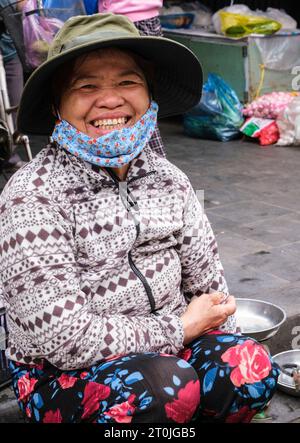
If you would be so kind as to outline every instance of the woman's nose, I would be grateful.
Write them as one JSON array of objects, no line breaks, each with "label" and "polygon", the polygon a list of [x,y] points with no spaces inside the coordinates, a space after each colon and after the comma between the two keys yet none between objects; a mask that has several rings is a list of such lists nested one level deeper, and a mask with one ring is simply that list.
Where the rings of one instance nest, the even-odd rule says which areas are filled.
[{"label": "woman's nose", "polygon": [[115,107],[123,105],[125,101],[121,94],[120,94],[115,87],[104,87],[99,90],[95,101],[95,105],[98,107],[102,107],[115,108]]}]

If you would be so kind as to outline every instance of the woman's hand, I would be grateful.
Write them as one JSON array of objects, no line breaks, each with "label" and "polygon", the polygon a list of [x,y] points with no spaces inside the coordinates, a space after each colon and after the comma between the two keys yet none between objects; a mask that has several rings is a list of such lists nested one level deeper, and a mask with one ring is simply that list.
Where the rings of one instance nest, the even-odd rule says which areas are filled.
[{"label": "woman's hand", "polygon": [[214,292],[216,293],[204,294],[198,297],[196,296],[192,299],[185,312],[181,317],[183,323],[184,333],[184,346],[196,338],[210,330],[215,329],[226,321],[228,317],[234,313],[236,309],[235,300],[233,296],[229,296],[224,303],[224,294],[219,292]]}]

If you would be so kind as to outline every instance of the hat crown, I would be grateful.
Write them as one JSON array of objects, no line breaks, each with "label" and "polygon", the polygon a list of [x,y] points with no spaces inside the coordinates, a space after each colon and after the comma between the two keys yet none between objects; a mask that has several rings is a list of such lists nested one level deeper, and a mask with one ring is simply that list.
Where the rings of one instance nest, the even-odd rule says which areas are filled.
[{"label": "hat crown", "polygon": [[83,45],[89,44],[98,40],[98,42],[108,40],[115,38],[127,38],[140,37],[139,32],[132,22],[124,16],[108,13],[106,14],[100,14],[77,16],[69,18],[64,24],[54,38],[49,48],[47,60],[49,60],[58,55],[70,49]]},{"label": "hat crown", "polygon": [[201,96],[203,75],[200,64],[196,56],[190,49],[175,41],[164,37],[151,35],[141,36],[138,30],[131,21],[124,16],[107,13],[72,17],[67,20],[55,37],[48,52],[48,59],[37,68],[28,79],[24,88],[18,110],[17,122],[19,131],[26,134],[51,135],[55,124],[55,117],[53,113],[53,88],[48,86],[52,84],[55,73],[65,64],[89,52],[114,47],[137,54],[143,58],[152,62],[154,66],[151,90],[154,99],[159,105],[158,118],[182,114],[198,103]]}]

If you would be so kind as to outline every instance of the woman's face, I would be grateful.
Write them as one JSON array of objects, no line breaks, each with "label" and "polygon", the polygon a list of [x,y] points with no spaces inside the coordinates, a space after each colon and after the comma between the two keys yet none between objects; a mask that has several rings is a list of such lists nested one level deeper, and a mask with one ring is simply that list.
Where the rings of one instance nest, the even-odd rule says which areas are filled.
[{"label": "woman's face", "polygon": [[77,60],[68,86],[62,94],[59,109],[61,118],[67,121],[78,130],[93,138],[97,138],[114,130],[134,125],[148,109],[150,102],[146,79],[141,69],[130,55],[118,49],[104,49],[104,50],[92,52],[83,58]]}]

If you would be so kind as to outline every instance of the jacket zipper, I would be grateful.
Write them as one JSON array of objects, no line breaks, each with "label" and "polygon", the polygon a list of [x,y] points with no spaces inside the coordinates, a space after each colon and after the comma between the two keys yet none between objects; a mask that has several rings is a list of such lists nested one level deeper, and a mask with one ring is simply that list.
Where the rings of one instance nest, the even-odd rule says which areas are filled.
[{"label": "jacket zipper", "polygon": [[[147,294],[151,309],[151,313],[156,314],[155,309],[155,300],[153,295],[152,290],[145,277],[137,267],[134,262],[132,258],[131,251],[129,251],[128,256],[129,265],[134,273],[141,281]],[[112,179],[115,185],[119,188],[120,180],[114,172],[108,168],[105,169]],[[136,206],[137,202],[132,198],[130,194],[131,194],[128,189],[128,196],[130,196],[130,200],[128,200],[130,207]],[[136,239],[137,239],[140,233],[140,224],[135,222],[136,232],[137,232]],[[131,183],[137,179],[143,177],[137,177],[130,180],[127,184]],[[156,171],[152,171],[144,175],[147,176],[154,173]]]},{"label": "jacket zipper", "polygon": [[141,281],[147,294],[148,298],[151,308],[151,313],[155,313],[155,301],[153,295],[152,290],[147,281],[145,277],[141,272],[136,266],[132,259],[131,252],[131,250],[128,254],[129,265],[135,274]]},{"label": "jacket zipper", "polygon": [[130,184],[135,181],[139,179],[144,178],[148,176],[156,173],[156,171],[149,171],[149,172],[143,175],[138,177],[134,177],[127,182],[127,184]]}]

